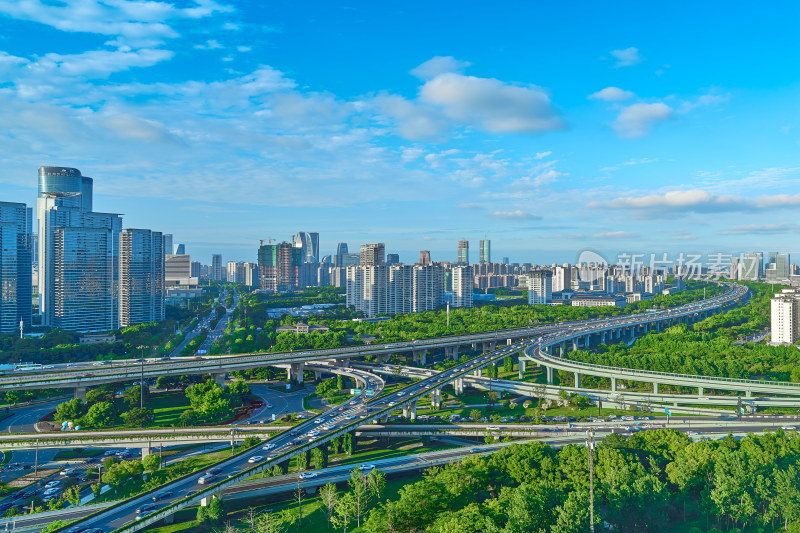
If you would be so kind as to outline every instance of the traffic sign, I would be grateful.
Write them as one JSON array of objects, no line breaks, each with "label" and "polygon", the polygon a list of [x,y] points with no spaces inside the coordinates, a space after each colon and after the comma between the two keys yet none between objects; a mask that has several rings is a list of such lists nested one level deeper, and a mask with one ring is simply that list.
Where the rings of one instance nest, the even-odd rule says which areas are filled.
[{"label": "traffic sign", "polygon": [[369,396],[373,396],[375,393],[376,392],[372,389],[366,389],[365,392],[366,395]]},{"label": "traffic sign", "polygon": [[360,395],[362,392],[362,390],[360,389],[351,389],[351,394],[354,395]]}]

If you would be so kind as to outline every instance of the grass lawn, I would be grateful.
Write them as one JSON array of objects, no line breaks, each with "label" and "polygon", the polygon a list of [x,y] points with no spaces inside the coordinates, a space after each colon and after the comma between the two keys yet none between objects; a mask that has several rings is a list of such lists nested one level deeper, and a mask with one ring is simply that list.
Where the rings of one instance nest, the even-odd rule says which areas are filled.
[{"label": "grass lawn", "polygon": [[187,409],[191,407],[188,398],[180,391],[169,392],[153,394],[147,406],[154,410],[154,427],[164,427],[181,426],[180,415]]},{"label": "grass lawn", "polygon": [[102,454],[104,450],[98,449],[74,448],[76,449],[64,450],[60,450],[54,458],[55,461],[63,461],[88,458],[97,456]]}]

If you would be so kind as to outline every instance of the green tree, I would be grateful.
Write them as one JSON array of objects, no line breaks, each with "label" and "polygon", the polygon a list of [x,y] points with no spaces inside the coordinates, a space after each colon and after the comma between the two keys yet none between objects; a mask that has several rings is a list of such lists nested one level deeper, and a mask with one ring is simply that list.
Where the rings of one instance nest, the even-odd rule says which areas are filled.
[{"label": "green tree", "polygon": [[79,485],[74,485],[66,489],[63,494],[63,498],[67,501],[72,505],[76,507],[80,505],[81,498],[80,489]]},{"label": "green tree", "polygon": [[472,421],[476,423],[480,420],[481,416],[481,412],[477,409],[473,409],[471,410],[470,411],[469,416]]},{"label": "green tree", "polygon": [[376,468],[373,468],[366,477],[366,481],[368,489],[372,496],[379,502],[381,498],[386,485],[386,475]]},{"label": "green tree", "polygon": [[321,469],[326,467],[326,459],[325,454],[322,449],[318,447],[311,450],[311,464],[314,469]]},{"label": "green tree", "polygon": [[332,518],[332,524],[337,528],[342,527],[343,533],[347,533],[347,529],[356,513],[356,505],[352,493],[347,493],[341,497],[335,508],[335,512]]},{"label": "green tree", "polygon": [[98,388],[87,391],[86,396],[86,404],[89,406],[104,401],[109,402],[113,401],[114,396],[112,392],[106,389],[102,388]]},{"label": "green tree", "polygon": [[330,482],[319,489],[320,499],[325,509],[326,509],[328,526],[330,528],[333,515],[339,500],[339,495],[335,484]]},{"label": "green tree", "polygon": [[354,513],[357,523],[357,527],[361,527],[361,518],[366,511],[368,506],[370,493],[366,478],[359,468],[354,468],[351,472],[351,476],[348,485],[350,489],[350,495],[353,497]]},{"label": "green tree", "polygon": [[116,413],[113,404],[110,402],[100,402],[91,406],[81,420],[81,424],[86,427],[101,428],[101,429],[113,425],[116,419]]},{"label": "green tree", "polygon": [[216,524],[220,524],[225,517],[225,513],[224,509],[223,504],[220,498],[216,497],[212,497],[208,504],[207,508],[208,520],[212,523]]},{"label": "green tree", "polygon": [[152,409],[146,408],[135,407],[124,413],[123,413],[122,417],[126,425],[138,427],[144,427],[152,423],[154,419],[154,413]]},{"label": "green tree", "polygon": [[145,457],[142,461],[143,468],[145,472],[152,473],[156,471],[160,468],[161,464],[161,459],[158,455],[154,454],[150,454]]},{"label": "green tree", "polygon": [[139,384],[126,389],[123,393],[123,399],[130,409],[141,405],[142,390],[144,394],[144,404],[146,405],[150,399],[150,394],[149,387],[145,386],[143,389]]},{"label": "green tree", "polygon": [[82,400],[76,398],[71,400],[66,401],[60,404],[56,407],[56,411],[54,417],[55,420],[60,422],[67,421],[78,421],[86,412],[86,408]]}]

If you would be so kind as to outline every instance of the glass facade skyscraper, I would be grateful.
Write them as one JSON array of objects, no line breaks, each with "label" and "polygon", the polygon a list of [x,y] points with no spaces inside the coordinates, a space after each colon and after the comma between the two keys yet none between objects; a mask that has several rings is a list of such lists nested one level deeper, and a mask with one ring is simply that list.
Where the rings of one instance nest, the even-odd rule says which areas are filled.
[{"label": "glass facade skyscraper", "polygon": [[480,254],[480,263],[491,263],[491,247],[490,240],[486,239],[482,239],[479,243],[480,249],[479,248]]},{"label": "glass facade skyscraper", "polygon": [[469,265],[469,240],[460,240],[458,243],[457,263],[464,265]]},{"label": "glass facade skyscraper", "polygon": [[163,237],[161,233],[145,229],[125,229],[120,235],[120,293],[119,300],[120,304],[119,319],[121,327],[164,320],[165,272],[165,258],[163,247]]},{"label": "glass facade skyscraper", "polygon": [[21,203],[0,202],[0,332],[6,333],[15,331],[19,326],[21,320],[24,325],[31,325],[32,303],[32,255],[31,210]]}]

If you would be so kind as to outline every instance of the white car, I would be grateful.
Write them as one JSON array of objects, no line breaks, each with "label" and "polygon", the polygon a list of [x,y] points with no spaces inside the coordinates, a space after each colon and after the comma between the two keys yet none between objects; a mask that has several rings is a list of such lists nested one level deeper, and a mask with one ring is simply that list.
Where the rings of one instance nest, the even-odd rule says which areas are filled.
[{"label": "white car", "polygon": [[317,477],[318,474],[315,472],[302,472],[299,477],[302,479],[309,479]]},{"label": "white car", "polygon": [[260,462],[264,460],[264,457],[259,455],[255,455],[257,456],[253,456],[248,459],[248,463],[255,463]]},{"label": "white car", "polygon": [[325,426],[321,429],[328,431],[332,430],[336,428],[336,425],[332,424]]},{"label": "white car", "polygon": [[268,451],[273,449],[274,447],[275,449],[275,444],[269,443],[262,447],[263,450]]},{"label": "white car", "polygon": [[206,475],[202,476],[198,479],[198,484],[203,485],[208,484],[212,483],[211,482],[215,477],[214,475],[210,474],[204,474]]},{"label": "white car", "polygon": [[61,489],[57,487],[53,487],[53,488],[46,489],[43,493],[44,496],[51,496],[57,494],[61,491]]},{"label": "white car", "polygon": [[798,427],[794,426],[783,426],[781,427],[783,430],[792,431],[796,431]]},{"label": "white car", "polygon": [[53,480],[55,481],[51,481],[46,484],[45,484],[44,488],[47,489],[55,488],[60,486],[62,482],[59,480]]},{"label": "white car", "polygon": [[371,470],[375,468],[375,465],[373,464],[362,464],[358,466],[358,469],[361,471],[367,471]]},{"label": "white car", "polygon": [[498,426],[487,426],[487,428],[486,429],[490,431],[499,431],[500,429],[500,427]]}]

